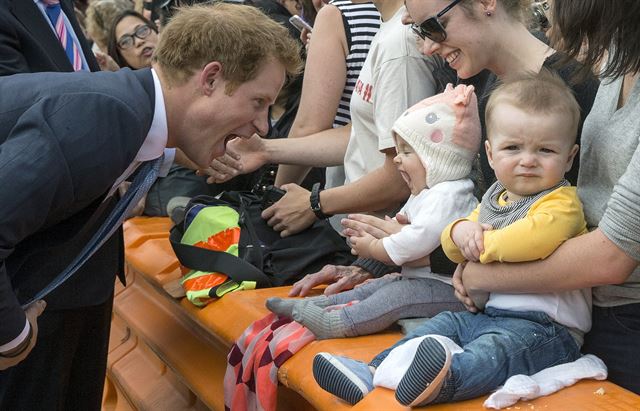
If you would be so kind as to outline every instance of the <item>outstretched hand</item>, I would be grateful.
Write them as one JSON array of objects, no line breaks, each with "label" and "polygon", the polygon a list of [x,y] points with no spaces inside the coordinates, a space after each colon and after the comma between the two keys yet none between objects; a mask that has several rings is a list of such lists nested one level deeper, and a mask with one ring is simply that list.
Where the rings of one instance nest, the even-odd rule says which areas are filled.
[{"label": "outstretched hand", "polygon": [[282,198],[270,207],[266,209],[262,212],[262,218],[266,220],[268,225],[280,233],[282,237],[286,237],[298,233],[311,226],[315,222],[316,217],[310,207],[310,192],[296,184],[284,184],[280,188],[287,192]]},{"label": "outstretched hand", "polygon": [[230,141],[227,145],[225,154],[213,160],[208,168],[198,170],[198,174],[203,175],[208,175],[207,183],[223,183],[239,175],[252,172],[264,165],[267,161],[264,145],[264,139],[255,133],[251,138],[247,139],[243,138],[236,138]]},{"label": "outstretched hand", "polygon": [[99,66],[101,71],[118,71],[120,68],[113,58],[107,54],[100,51],[94,51],[94,54]]},{"label": "outstretched hand", "polygon": [[325,265],[319,272],[306,275],[304,278],[295,283],[289,293],[289,297],[300,296],[305,296],[315,287],[320,285],[329,284],[323,294],[330,295],[338,293],[342,291],[348,290],[368,279],[372,278],[372,275],[361,268],[356,266],[347,266]]},{"label": "outstretched hand", "polygon": [[343,233],[346,237],[361,236],[364,232],[378,239],[383,238],[400,231],[405,225],[409,224],[406,215],[398,213],[394,219],[387,216],[383,219],[371,215],[363,214],[351,214],[346,218],[342,219],[341,222],[344,228]]},{"label": "outstretched hand", "polygon": [[358,256],[362,258],[372,258],[372,253],[370,249],[371,243],[377,239],[370,234],[366,232],[362,232],[358,235],[350,236],[349,241],[351,248],[351,253]]},{"label": "outstretched hand", "polygon": [[26,358],[35,346],[38,334],[37,319],[42,313],[46,307],[46,302],[43,300],[38,300],[28,306],[25,311],[26,316],[31,328],[31,337],[26,348],[18,354],[14,356],[6,356],[12,354],[4,352],[4,356],[0,355],[0,371],[5,370],[18,364]]}]

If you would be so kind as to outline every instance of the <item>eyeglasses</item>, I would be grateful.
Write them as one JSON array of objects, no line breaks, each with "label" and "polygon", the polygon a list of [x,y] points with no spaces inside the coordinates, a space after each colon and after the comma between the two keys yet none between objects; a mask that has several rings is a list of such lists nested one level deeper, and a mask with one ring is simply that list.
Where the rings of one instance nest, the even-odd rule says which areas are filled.
[{"label": "eyeglasses", "polygon": [[447,38],[447,34],[445,28],[442,24],[439,19],[462,0],[454,0],[436,15],[428,18],[420,24],[411,23],[411,28],[418,36],[424,40],[428,38],[433,41],[438,43],[442,42]]},{"label": "eyeglasses", "polygon": [[145,39],[151,34],[152,28],[145,24],[140,26],[131,34],[126,34],[120,37],[117,42],[117,45],[120,49],[125,50],[131,48],[134,44],[134,37],[141,39]]}]

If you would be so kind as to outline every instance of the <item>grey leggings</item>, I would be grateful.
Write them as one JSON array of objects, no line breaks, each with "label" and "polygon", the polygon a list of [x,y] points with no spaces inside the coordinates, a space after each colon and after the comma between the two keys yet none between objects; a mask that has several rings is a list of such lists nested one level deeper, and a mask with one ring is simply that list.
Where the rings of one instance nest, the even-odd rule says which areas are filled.
[{"label": "grey leggings", "polygon": [[385,329],[399,319],[417,317],[431,317],[443,311],[462,311],[465,307],[455,298],[453,287],[436,279],[417,278],[383,277],[349,291],[339,293],[328,297],[330,304],[342,304],[359,299],[359,303],[340,309],[340,318],[351,331],[353,336],[371,334]]}]

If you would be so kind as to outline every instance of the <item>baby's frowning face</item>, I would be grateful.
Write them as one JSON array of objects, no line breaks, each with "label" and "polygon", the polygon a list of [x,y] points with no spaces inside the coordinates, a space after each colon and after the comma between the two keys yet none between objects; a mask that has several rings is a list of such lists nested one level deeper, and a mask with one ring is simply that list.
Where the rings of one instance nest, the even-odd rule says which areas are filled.
[{"label": "baby's frowning face", "polygon": [[570,169],[578,147],[574,142],[572,124],[563,113],[534,113],[526,112],[506,102],[495,106],[491,119],[487,119],[490,123],[488,139],[485,143],[489,162],[495,173],[497,178],[505,187],[510,201],[515,201],[524,196],[533,195],[553,187],[563,179],[566,172]]}]

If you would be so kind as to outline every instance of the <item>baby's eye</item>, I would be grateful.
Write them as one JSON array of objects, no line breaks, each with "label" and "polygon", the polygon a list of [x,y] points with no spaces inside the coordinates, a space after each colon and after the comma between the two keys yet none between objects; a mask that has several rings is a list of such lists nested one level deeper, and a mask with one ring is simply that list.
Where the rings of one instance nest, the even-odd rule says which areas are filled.
[{"label": "baby's eye", "polygon": [[512,151],[518,150],[518,146],[516,145],[509,145],[511,146],[507,146],[503,149],[507,150]]},{"label": "baby's eye", "polygon": [[436,113],[430,112],[432,113],[427,114],[425,121],[429,124],[433,124],[439,120],[439,119]]},{"label": "baby's eye", "polygon": [[548,148],[541,148],[540,151],[544,153],[554,153],[556,152],[552,149]]}]

